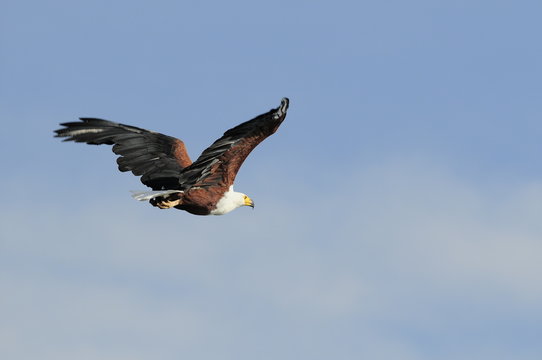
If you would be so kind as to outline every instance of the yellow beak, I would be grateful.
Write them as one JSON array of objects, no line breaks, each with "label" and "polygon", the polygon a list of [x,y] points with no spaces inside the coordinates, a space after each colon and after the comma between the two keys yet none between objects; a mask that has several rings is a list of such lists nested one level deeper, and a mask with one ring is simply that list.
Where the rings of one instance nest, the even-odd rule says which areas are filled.
[{"label": "yellow beak", "polygon": [[253,208],[254,208],[254,203],[247,195],[244,200],[244,204],[245,206],[249,206]]}]

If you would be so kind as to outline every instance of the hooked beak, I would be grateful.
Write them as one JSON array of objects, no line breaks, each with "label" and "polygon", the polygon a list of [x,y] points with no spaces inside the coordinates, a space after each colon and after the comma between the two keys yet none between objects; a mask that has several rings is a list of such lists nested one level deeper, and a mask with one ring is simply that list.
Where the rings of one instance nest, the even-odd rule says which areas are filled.
[{"label": "hooked beak", "polygon": [[249,207],[254,208],[254,203],[247,195],[244,200],[244,205],[247,206],[251,206]]}]

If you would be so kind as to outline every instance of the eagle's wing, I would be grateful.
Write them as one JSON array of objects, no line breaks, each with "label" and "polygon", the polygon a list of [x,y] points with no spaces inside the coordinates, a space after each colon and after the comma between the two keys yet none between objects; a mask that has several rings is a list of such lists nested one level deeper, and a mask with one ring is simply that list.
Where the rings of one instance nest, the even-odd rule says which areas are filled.
[{"label": "eagle's wing", "polygon": [[137,176],[141,176],[141,182],[154,190],[169,189],[175,189],[179,187],[179,174],[192,163],[187,153],[184,143],[179,139],[143,129],[96,118],[80,118],[81,122],[70,122],[60,124],[65,127],[56,131],[56,137],[65,137],[64,141],[74,141],[97,145],[104,144],[113,145],[112,151],[120,156],[117,160],[119,171],[130,171]]},{"label": "eagle's wing", "polygon": [[243,162],[249,154],[257,145],[276,131],[285,118],[289,103],[288,98],[283,98],[279,107],[226,131],[222,137],[217,140],[203,152],[195,162],[183,170],[179,179],[182,189],[186,189],[190,187],[229,186],[233,184],[236,175]]}]

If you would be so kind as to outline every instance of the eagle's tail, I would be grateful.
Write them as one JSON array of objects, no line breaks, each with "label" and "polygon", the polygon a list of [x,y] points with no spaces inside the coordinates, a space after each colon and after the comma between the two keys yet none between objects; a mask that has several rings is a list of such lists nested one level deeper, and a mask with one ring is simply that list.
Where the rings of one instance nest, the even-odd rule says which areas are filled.
[{"label": "eagle's tail", "polygon": [[142,201],[147,201],[158,197],[165,196],[176,193],[181,193],[184,191],[176,190],[161,190],[157,191],[132,191],[132,196],[135,200]]}]

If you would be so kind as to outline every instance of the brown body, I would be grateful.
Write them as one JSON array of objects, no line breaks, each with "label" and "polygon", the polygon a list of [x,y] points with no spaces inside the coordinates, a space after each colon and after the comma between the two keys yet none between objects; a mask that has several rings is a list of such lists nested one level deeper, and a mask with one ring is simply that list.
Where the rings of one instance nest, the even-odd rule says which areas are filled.
[{"label": "brown body", "polygon": [[214,187],[216,188],[198,188],[189,190],[181,197],[179,205],[174,206],[176,209],[183,210],[196,215],[208,215],[214,208],[215,204],[219,201],[223,194],[223,189]]}]

